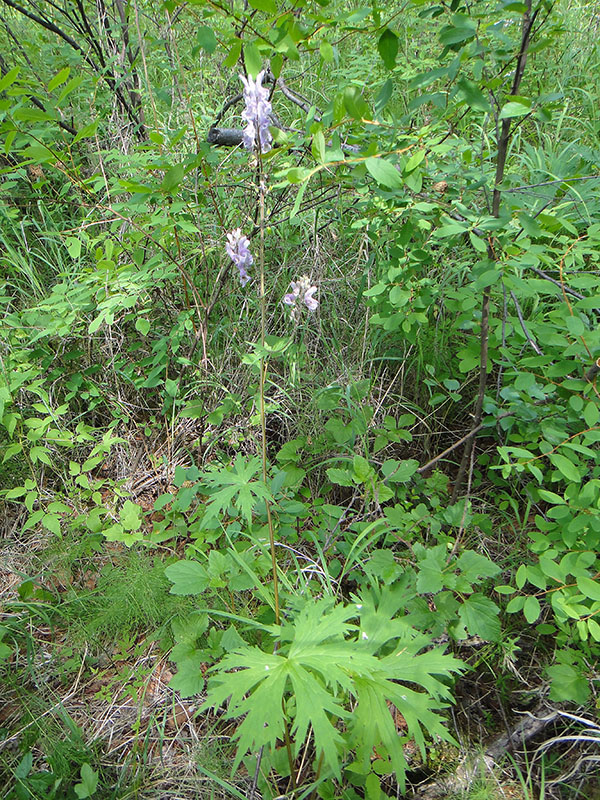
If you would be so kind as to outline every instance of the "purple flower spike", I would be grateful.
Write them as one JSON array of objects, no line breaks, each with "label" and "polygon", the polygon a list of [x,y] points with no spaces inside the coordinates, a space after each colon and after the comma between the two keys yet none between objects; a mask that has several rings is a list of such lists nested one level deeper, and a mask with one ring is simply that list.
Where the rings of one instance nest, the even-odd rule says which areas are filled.
[{"label": "purple flower spike", "polygon": [[249,241],[247,237],[241,233],[239,228],[227,234],[228,241],[226,245],[226,251],[234,264],[238,267],[240,283],[243,288],[250,279],[247,269],[253,264],[253,257],[249,249]]},{"label": "purple flower spike", "polygon": [[309,311],[314,312],[318,307],[318,301],[314,296],[317,290],[317,286],[311,286],[310,279],[306,276],[302,276],[299,280],[290,284],[291,291],[282,298],[284,303],[292,307],[291,317],[295,320],[299,320],[302,312],[301,303],[303,303]]},{"label": "purple flower spike", "polygon": [[242,75],[239,76],[244,85],[244,94],[245,108],[242,114],[242,118],[247,124],[243,132],[243,138],[244,146],[250,151],[254,151],[259,144],[262,153],[268,152],[272,147],[272,138],[269,128],[272,107],[269,101],[269,91],[261,85],[264,74],[264,70],[257,75],[256,80]]}]

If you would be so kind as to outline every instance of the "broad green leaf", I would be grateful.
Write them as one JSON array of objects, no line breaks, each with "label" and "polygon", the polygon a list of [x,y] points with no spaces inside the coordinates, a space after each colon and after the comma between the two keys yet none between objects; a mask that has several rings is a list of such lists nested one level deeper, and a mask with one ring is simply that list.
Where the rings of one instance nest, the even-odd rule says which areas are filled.
[{"label": "broad green leaf", "polygon": [[183,179],[184,171],[183,164],[176,164],[169,168],[166,173],[161,184],[161,191],[170,192],[177,189]]},{"label": "broad green leaf", "polygon": [[464,574],[464,576],[468,581],[473,582],[479,577],[493,577],[501,572],[501,568],[485,556],[472,550],[467,550],[461,554],[456,563],[456,568],[460,569]]},{"label": "broad green leaf", "polygon": [[547,672],[551,680],[550,699],[557,702],[567,701],[576,703],[578,705],[583,705],[587,702],[590,692],[590,686],[588,681],[584,675],[572,665],[566,664],[557,664],[548,668]]},{"label": "broad green leaf", "polygon": [[459,610],[459,617],[469,634],[473,636],[477,635],[486,640],[496,641],[500,639],[501,628],[499,618],[499,608],[491,599],[480,593],[475,593],[465,599]]},{"label": "broad green leaf", "polygon": [[149,320],[143,317],[136,317],[135,327],[144,337],[150,332],[151,324]]},{"label": "broad green leaf", "polygon": [[490,112],[491,110],[491,105],[488,98],[478,86],[477,84],[463,77],[458,82],[460,93],[467,105],[476,110]]},{"label": "broad green leaf", "polygon": [[333,62],[334,58],[334,50],[331,44],[325,40],[320,41],[320,55],[323,61],[327,63]]},{"label": "broad green leaf", "polygon": [[588,577],[582,576],[577,576],[577,586],[581,593],[586,597],[594,601],[600,601],[600,581],[594,580]]},{"label": "broad green leaf", "polygon": [[278,9],[275,0],[249,0],[249,4],[252,9],[263,11],[269,14],[277,14]]},{"label": "broad green leaf", "polygon": [[422,594],[434,594],[440,591],[444,585],[444,573],[446,566],[446,558],[447,552],[444,545],[438,545],[427,549],[423,558],[419,560],[418,567],[418,574],[416,586],[418,592]]},{"label": "broad green leaf", "polygon": [[474,37],[476,33],[476,26],[467,16],[456,14],[452,19],[453,24],[444,26],[440,31],[439,38],[442,45],[447,46],[452,46],[466,41]]},{"label": "broad green leaf", "polygon": [[141,510],[140,506],[127,499],[126,499],[120,512],[119,518],[124,530],[129,531],[137,531],[141,526]]},{"label": "broad green leaf", "polygon": [[537,597],[531,595],[526,598],[523,608],[523,612],[526,619],[529,624],[533,624],[538,619],[541,612],[541,608],[540,603]]},{"label": "broad green leaf", "polygon": [[242,49],[242,39],[235,37],[230,43],[230,47],[229,52],[227,56],[223,62],[223,66],[229,68],[233,68],[237,63],[240,57]]},{"label": "broad green leaf", "polygon": [[169,593],[179,595],[193,595],[202,593],[209,585],[210,579],[206,570],[199,562],[195,561],[182,560],[166,567],[165,572],[167,579],[173,583]]},{"label": "broad green leaf", "polygon": [[81,254],[82,244],[81,240],[75,237],[68,237],[65,242],[69,255],[74,259],[78,259]]},{"label": "broad green leaf", "polygon": [[600,409],[597,402],[589,401],[586,406],[583,413],[584,420],[586,424],[590,428],[596,426],[600,418]]},{"label": "broad green leaf", "polygon": [[262,58],[255,42],[249,42],[243,46],[244,57],[244,61],[248,74],[255,80],[262,67]]},{"label": "broad green leaf", "polygon": [[337,485],[349,487],[354,486],[351,473],[347,470],[339,468],[328,468],[326,471],[328,477],[331,482]]},{"label": "broad green leaf", "polygon": [[205,683],[202,671],[202,665],[206,658],[203,653],[196,653],[186,658],[177,661],[177,672],[170,680],[168,685],[172,689],[180,693],[181,696],[185,698],[199,694],[204,688]]},{"label": "broad green leaf", "polygon": [[99,773],[92,769],[89,764],[85,763],[81,766],[80,775],[82,781],[74,786],[74,790],[78,798],[81,800],[92,797],[95,793],[98,785]]},{"label": "broad green leaf", "polygon": [[391,29],[386,28],[383,32],[378,41],[378,51],[387,70],[391,70],[394,68],[398,51],[398,36]]},{"label": "broad green leaf", "polygon": [[391,483],[406,483],[414,476],[419,466],[419,462],[414,459],[408,459],[401,461],[391,459],[385,461],[381,469],[382,473],[387,481]]},{"label": "broad green leaf", "polygon": [[398,169],[388,161],[381,157],[377,158],[371,157],[366,159],[365,164],[368,171],[377,182],[382,185],[394,189],[402,188],[403,182],[402,177]]},{"label": "broad green leaf", "polygon": [[559,471],[567,481],[577,483],[581,482],[581,478],[578,468],[565,456],[558,453],[554,453],[549,456],[551,462]]},{"label": "broad green leaf", "polygon": [[198,45],[208,53],[211,54],[216,50],[217,44],[217,40],[213,31],[209,26],[201,26],[197,29],[196,36]]},{"label": "broad green leaf", "polygon": [[510,118],[521,117],[531,112],[531,105],[530,101],[514,101],[514,100],[505,104],[501,110],[499,117],[500,120]]}]

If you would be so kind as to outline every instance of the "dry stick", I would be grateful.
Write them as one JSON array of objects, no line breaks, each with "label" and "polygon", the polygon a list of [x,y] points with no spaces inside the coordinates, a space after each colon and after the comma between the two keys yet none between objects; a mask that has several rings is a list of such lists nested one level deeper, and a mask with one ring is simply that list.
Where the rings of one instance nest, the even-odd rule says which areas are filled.
[{"label": "dry stick", "polygon": [[538,355],[543,355],[543,352],[529,333],[519,304],[515,294],[511,289],[510,295],[515,305],[518,318],[524,334],[529,344],[536,353]]},{"label": "dry stick", "polygon": [[517,742],[525,742],[538,734],[558,716],[559,712],[554,710],[543,715],[543,708],[538,708],[534,714],[529,713],[511,730],[493,740],[482,755],[471,758],[467,757],[457,770],[456,774],[427,785],[413,794],[413,800],[440,800],[464,792],[483,769],[491,770],[499,759]]},{"label": "dry stick", "polygon": [[[477,428],[481,423],[488,372],[489,328],[491,286],[484,290],[482,302],[480,342],[480,372],[478,393],[475,408],[473,429]],[[511,130],[511,118],[505,118],[502,122],[498,144],[498,152],[492,206],[492,216],[499,218],[501,195],[500,186],[504,177],[505,167]],[[517,95],[526,64],[531,31],[539,11],[539,6],[530,18],[531,0],[527,0],[527,11],[524,16],[522,39],[510,96]],[[474,440],[472,435],[466,443],[452,495],[451,501],[452,505],[457,501],[467,468],[471,460],[471,452],[474,446]],[[497,261],[491,239],[488,243],[488,259]]]},{"label": "dry stick", "polygon": [[[70,45],[73,49],[80,53],[83,59],[98,75],[102,75],[102,71],[94,60],[73,38],[49,19],[33,13],[12,0],[2,0],[4,4],[35,22],[47,30],[57,35]],[[110,75],[104,75],[104,79],[115,94],[130,120],[135,125],[138,138],[145,139],[145,132],[139,128],[140,120],[136,116],[134,109],[129,104],[121,91],[114,73]],[[87,42],[93,47],[96,43],[92,40]],[[102,67],[106,66],[102,56]]]}]

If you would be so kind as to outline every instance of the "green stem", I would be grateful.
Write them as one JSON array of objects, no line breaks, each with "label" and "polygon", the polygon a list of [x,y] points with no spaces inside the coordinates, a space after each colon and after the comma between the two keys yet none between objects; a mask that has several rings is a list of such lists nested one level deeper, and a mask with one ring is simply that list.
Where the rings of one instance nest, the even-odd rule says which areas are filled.
[{"label": "green stem", "polygon": [[[261,321],[261,347],[264,354],[266,328],[266,307],[265,284],[264,256],[265,216],[265,183],[262,171],[262,163],[259,147],[258,164],[259,198],[259,228],[260,232],[259,245],[260,289]],[[267,484],[267,452],[265,402],[265,386],[268,366],[263,354],[260,364],[260,409],[262,448],[262,471],[263,483]],[[274,603],[275,607],[275,624],[280,625],[279,589],[272,514],[270,504],[267,499],[265,502],[267,517],[270,549],[272,564]]]}]

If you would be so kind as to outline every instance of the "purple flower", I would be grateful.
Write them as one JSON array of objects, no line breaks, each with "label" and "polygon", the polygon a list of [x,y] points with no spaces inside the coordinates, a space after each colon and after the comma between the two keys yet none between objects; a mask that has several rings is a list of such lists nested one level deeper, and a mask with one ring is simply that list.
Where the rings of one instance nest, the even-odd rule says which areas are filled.
[{"label": "purple flower", "polygon": [[291,291],[283,297],[283,303],[292,306],[292,318],[298,320],[302,312],[301,303],[305,305],[310,312],[315,311],[318,307],[318,300],[314,297],[317,287],[311,285],[310,279],[306,276],[302,276],[299,280],[290,284]]},{"label": "purple flower", "polygon": [[226,251],[234,264],[238,267],[240,283],[243,288],[250,279],[246,269],[253,264],[253,257],[249,249],[249,241],[247,237],[241,233],[241,229],[238,228],[227,234],[228,241],[226,245]]},{"label": "purple flower", "polygon": [[269,130],[270,116],[272,109],[268,90],[262,86],[262,80],[265,74],[263,69],[254,80],[250,76],[246,77],[242,75],[239,76],[244,85],[244,93],[245,108],[242,114],[242,118],[247,124],[243,132],[243,138],[244,146],[250,151],[254,150],[259,143],[262,154],[268,152],[272,147],[272,137]]}]

